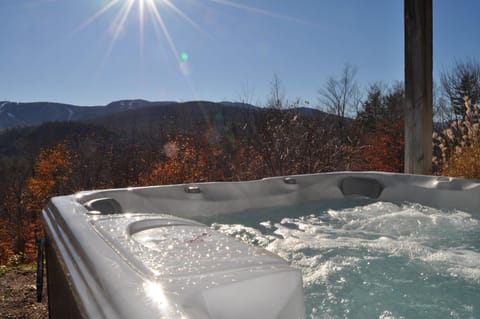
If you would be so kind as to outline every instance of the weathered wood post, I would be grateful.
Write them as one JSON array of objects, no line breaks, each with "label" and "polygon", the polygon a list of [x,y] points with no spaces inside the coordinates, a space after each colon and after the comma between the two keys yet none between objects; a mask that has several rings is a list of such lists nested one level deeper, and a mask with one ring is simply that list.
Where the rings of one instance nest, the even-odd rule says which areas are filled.
[{"label": "weathered wood post", "polygon": [[433,122],[432,99],[432,74],[433,64],[432,31],[432,0],[404,0],[405,35],[405,92],[406,96],[405,135],[405,173],[420,174],[432,174],[432,140]]}]

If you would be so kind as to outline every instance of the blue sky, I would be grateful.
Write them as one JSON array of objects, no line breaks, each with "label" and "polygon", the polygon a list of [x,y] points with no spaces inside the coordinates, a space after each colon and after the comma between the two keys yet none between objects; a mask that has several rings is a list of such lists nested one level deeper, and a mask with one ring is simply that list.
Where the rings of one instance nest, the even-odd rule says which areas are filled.
[{"label": "blue sky", "polygon": [[[403,79],[403,0],[124,0],[0,0],[0,100],[21,101],[49,101],[70,103],[80,105],[104,105],[114,100],[139,98],[158,101],[163,100],[185,101],[198,99],[215,101],[238,100],[248,92],[254,103],[263,103],[268,97],[272,78],[275,73],[283,83],[288,98],[308,100],[312,106],[318,103],[318,90],[329,77],[340,73],[346,62],[358,67],[357,79],[363,88],[376,81],[390,83]],[[439,71],[450,66],[455,60],[478,56],[480,52],[477,15],[480,10],[480,0],[434,0],[434,76],[438,77]],[[131,10],[122,23],[122,8],[127,8],[131,1]],[[140,10],[142,3],[144,8],[143,28],[141,27]],[[162,29],[160,21],[168,30],[170,41]],[[152,3],[157,7],[158,16],[152,8]]]}]

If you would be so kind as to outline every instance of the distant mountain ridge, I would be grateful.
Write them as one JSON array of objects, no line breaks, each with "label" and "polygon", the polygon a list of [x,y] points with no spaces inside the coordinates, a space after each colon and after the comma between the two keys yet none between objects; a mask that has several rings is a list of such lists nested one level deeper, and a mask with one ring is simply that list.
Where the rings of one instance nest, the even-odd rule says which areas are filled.
[{"label": "distant mountain ridge", "polygon": [[[153,107],[161,107],[177,105],[183,103],[171,101],[150,102],[146,100],[136,99],[134,100],[123,100],[111,102],[105,106],[81,106],[61,103],[47,102],[34,102],[24,103],[18,102],[0,101],[0,130],[17,127],[26,126],[33,126],[48,122],[79,121],[87,121],[106,117],[123,112]],[[219,105],[236,107],[251,108],[257,108],[249,104],[233,102],[220,102]],[[212,102],[203,102],[207,104]],[[203,103],[198,101],[195,103]]]}]

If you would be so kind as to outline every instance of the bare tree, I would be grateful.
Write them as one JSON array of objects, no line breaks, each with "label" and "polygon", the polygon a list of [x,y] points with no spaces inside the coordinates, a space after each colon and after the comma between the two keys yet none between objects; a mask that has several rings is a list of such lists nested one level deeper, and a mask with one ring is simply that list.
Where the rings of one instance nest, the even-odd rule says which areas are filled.
[{"label": "bare tree", "polygon": [[465,104],[465,97],[475,106],[480,100],[480,65],[475,59],[469,59],[465,61],[456,61],[451,71],[443,71],[440,78],[442,90],[445,97],[450,103],[450,105],[457,118],[464,118],[466,109]]},{"label": "bare tree", "polygon": [[439,127],[443,129],[443,127],[455,119],[455,114],[453,110],[448,101],[448,99],[442,91],[443,90],[441,86],[434,82],[433,87],[433,107],[434,123]]},{"label": "bare tree", "polygon": [[254,87],[252,87],[248,81],[247,81],[242,84],[241,89],[239,93],[239,100],[241,103],[248,104],[253,104],[255,90]]},{"label": "bare tree", "polygon": [[345,118],[349,115],[351,115],[358,110],[361,100],[359,88],[355,78],[357,73],[357,69],[349,64],[345,64],[342,73],[339,78],[330,77],[325,84],[319,91],[321,107],[327,112],[337,116],[337,121],[340,132],[344,131],[345,125]]},{"label": "bare tree", "polygon": [[285,89],[282,82],[277,75],[278,74],[274,74],[271,83],[270,95],[267,101],[267,103],[266,107],[268,108],[279,109],[283,109],[287,107],[288,106],[288,102],[286,101],[285,94]]}]

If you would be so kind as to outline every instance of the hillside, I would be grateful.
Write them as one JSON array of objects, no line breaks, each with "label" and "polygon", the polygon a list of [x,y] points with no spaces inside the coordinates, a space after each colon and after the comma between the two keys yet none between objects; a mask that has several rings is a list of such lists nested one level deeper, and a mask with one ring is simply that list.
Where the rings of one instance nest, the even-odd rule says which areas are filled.
[{"label": "hillside", "polygon": [[23,127],[8,129],[0,133],[0,157],[20,156],[29,158],[32,157],[34,158],[42,148],[46,148],[67,141],[71,144],[78,144],[83,143],[90,137],[95,137],[96,142],[100,143],[117,138],[114,134],[103,127],[87,123],[75,122],[49,122],[37,126]]},{"label": "hillside", "polygon": [[[254,136],[265,124],[269,117],[276,116],[280,114],[293,113],[320,124],[326,128],[331,125],[333,117],[318,110],[305,108],[290,109],[281,111],[254,107],[249,105],[237,103],[217,103],[202,101],[180,103],[165,102],[142,104],[122,102],[111,103],[105,107],[89,108],[55,104],[45,105],[38,103],[16,106],[20,110],[16,113],[32,116],[34,108],[46,109],[50,111],[48,116],[31,117],[29,123],[36,123],[48,118],[48,122],[29,126],[21,126],[5,129],[0,132],[0,156],[20,156],[35,157],[41,148],[47,148],[60,143],[66,142],[75,148],[87,142],[101,145],[142,144],[155,142],[160,143],[166,139],[167,135],[174,136],[178,134],[194,134],[199,130],[212,129],[219,135],[231,134],[234,130],[237,137],[247,135]],[[61,111],[61,107],[74,112],[70,120],[64,120],[64,115]],[[7,105],[4,111],[9,110],[11,106]],[[22,107],[28,109],[20,113]]]},{"label": "hillside", "polygon": [[[10,128],[30,126],[38,125],[46,122],[63,121],[82,121],[91,120],[102,117],[107,117],[111,115],[151,107],[175,106],[177,102],[168,101],[156,102],[152,102],[138,99],[136,100],[124,100],[112,102],[104,106],[80,106],[67,104],[48,102],[43,102],[21,103],[5,101],[0,101],[0,131]],[[219,105],[241,108],[252,108],[253,106],[247,104],[228,102],[221,102]]]},{"label": "hillside", "polygon": [[157,128],[161,128],[165,131],[189,131],[201,126],[213,127],[220,129],[230,126],[234,123],[255,122],[255,116],[259,113],[259,109],[254,107],[250,108],[240,107],[232,105],[228,106],[218,103],[202,101],[189,102],[172,104],[154,104],[145,108],[129,110],[96,118],[90,121],[93,123],[104,126],[110,129],[126,129],[133,128],[136,130],[149,130]]},{"label": "hillside", "polygon": [[109,109],[102,107],[83,107],[65,104],[45,102],[23,103],[8,102],[4,101],[0,103],[0,130],[10,128],[21,126],[31,126],[40,124],[44,122],[53,121],[65,121],[86,119],[98,116],[97,114],[105,114]]}]

